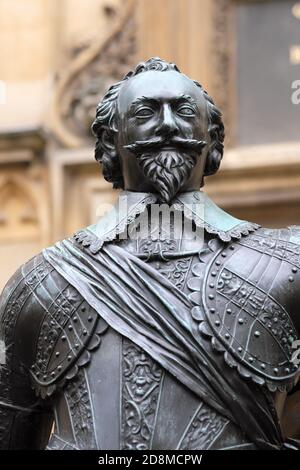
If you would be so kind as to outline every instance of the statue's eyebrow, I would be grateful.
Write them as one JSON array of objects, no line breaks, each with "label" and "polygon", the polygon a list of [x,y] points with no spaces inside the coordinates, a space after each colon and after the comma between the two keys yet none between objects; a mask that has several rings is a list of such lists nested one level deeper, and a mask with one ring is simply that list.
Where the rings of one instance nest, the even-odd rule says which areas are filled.
[{"label": "statue's eyebrow", "polygon": [[187,101],[191,104],[195,106],[197,105],[196,101],[189,95],[184,94],[182,95],[175,100],[178,101]]},{"label": "statue's eyebrow", "polygon": [[[161,101],[152,97],[150,97],[142,96],[135,99],[131,104],[130,108],[133,108],[140,104],[145,104],[147,103],[159,107]],[[170,100],[171,105],[172,104],[178,104],[184,101],[187,101],[192,105],[196,107],[197,106],[196,102],[190,95],[184,94]]]},{"label": "statue's eyebrow", "polygon": [[130,108],[133,108],[139,104],[146,104],[144,103],[152,104],[156,106],[159,106],[159,100],[156,99],[151,97],[142,96],[135,99],[131,104]]}]

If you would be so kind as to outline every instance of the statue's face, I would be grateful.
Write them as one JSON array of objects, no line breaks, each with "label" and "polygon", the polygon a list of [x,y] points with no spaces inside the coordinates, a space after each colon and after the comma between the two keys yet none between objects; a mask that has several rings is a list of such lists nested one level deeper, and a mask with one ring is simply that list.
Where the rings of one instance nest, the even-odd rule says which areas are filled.
[{"label": "statue's face", "polygon": [[141,73],[125,82],[120,91],[118,101],[118,115],[119,129],[116,145],[121,161],[125,189],[136,191],[150,191],[159,192],[163,201],[169,202],[177,192],[199,189],[202,180],[207,150],[207,145],[209,141],[206,103],[201,90],[194,82],[180,73],[173,71],[162,72],[154,71]]}]

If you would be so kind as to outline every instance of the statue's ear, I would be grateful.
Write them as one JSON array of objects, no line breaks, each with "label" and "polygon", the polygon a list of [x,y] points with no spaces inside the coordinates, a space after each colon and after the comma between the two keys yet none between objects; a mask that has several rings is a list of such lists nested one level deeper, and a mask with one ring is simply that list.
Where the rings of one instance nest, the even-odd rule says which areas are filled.
[{"label": "statue's ear", "polygon": [[119,156],[116,148],[115,141],[115,134],[108,129],[102,128],[97,131],[97,139],[95,149],[95,157],[98,162],[102,164],[102,169],[103,175],[106,181],[113,183],[113,188],[123,188],[124,184],[123,179],[120,163]]},{"label": "statue's ear", "polygon": [[209,176],[214,174],[218,171],[223,155],[223,144],[224,136],[223,131],[218,124],[212,124],[209,128],[210,141],[206,159],[206,162],[204,172],[204,176]]},{"label": "statue's ear", "polygon": [[108,129],[102,127],[97,133],[97,139],[95,149],[95,157],[97,161],[102,162],[104,154],[112,158],[116,156],[116,150],[113,133]]}]

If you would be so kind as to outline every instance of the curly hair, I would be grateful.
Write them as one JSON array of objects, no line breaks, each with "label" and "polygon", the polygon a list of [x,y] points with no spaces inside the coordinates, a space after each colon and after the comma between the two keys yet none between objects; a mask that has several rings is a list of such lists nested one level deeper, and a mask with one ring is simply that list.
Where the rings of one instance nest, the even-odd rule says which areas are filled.
[{"label": "curly hair", "polygon": [[[122,80],[110,87],[100,103],[98,104],[96,112],[96,117],[92,125],[92,131],[97,139],[95,149],[95,157],[98,162],[102,164],[104,178],[108,181],[112,183],[114,188],[124,188],[124,183],[119,156],[115,147],[115,137],[118,132],[117,125],[117,101],[120,90],[123,84],[132,77],[143,72],[152,71],[174,71],[181,73],[179,69],[175,64],[167,62],[155,56],[144,62],[139,63],[134,70],[129,72]],[[193,80],[196,86],[200,88],[206,101],[208,120],[208,132],[210,136],[210,147],[207,155],[204,176],[212,175],[218,171],[223,155],[224,146],[223,144],[225,135],[221,112],[214,103],[213,100],[198,82]]]}]

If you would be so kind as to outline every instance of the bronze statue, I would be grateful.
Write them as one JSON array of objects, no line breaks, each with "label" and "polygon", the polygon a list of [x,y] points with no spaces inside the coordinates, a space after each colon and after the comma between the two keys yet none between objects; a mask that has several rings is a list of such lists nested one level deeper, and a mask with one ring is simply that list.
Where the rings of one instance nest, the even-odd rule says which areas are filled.
[{"label": "bronze statue", "polygon": [[[110,88],[99,105],[92,128],[96,138],[96,159],[102,164],[104,177],[121,191],[118,205],[97,223],[48,248],[21,267],[8,283],[1,297],[0,314],[0,338],[2,351],[0,373],[0,448],[69,449],[271,449],[297,448],[297,442],[284,435],[281,423],[287,394],[296,390],[299,373],[295,352],[300,329],[300,226],[280,230],[260,228],[257,224],[236,219],[216,206],[202,190],[205,177],[218,171],[223,153],[224,128],[220,111],[202,87],[181,73],[175,65],[156,58],[140,64],[121,81]],[[160,204],[165,209],[172,208],[168,230],[161,212],[152,213]],[[177,231],[185,224],[185,231]]]}]

